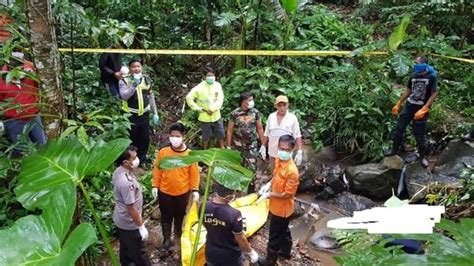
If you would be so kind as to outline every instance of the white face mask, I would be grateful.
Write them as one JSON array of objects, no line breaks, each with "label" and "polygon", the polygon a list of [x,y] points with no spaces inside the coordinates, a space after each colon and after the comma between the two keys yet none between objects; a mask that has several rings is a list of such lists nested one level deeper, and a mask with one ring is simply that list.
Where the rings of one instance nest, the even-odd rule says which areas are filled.
[{"label": "white face mask", "polygon": [[181,146],[183,142],[183,138],[181,137],[169,137],[169,140],[172,146],[172,147],[177,148]]},{"label": "white face mask", "polygon": [[136,168],[138,167],[140,163],[140,160],[137,156],[133,161],[131,166],[132,168]]},{"label": "white face mask", "polygon": [[133,74],[133,77],[134,79],[139,81],[142,77],[142,74],[140,73],[135,73],[137,74]]},{"label": "white face mask", "polygon": [[248,104],[248,108],[250,109],[254,108],[255,104],[256,103],[252,100],[253,101],[249,101]]}]

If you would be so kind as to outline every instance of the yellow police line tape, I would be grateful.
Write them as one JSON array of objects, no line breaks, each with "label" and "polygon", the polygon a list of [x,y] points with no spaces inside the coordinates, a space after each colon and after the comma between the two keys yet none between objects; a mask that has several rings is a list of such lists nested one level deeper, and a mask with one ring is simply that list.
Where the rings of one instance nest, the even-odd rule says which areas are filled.
[{"label": "yellow police line tape", "polygon": [[[248,56],[342,56],[350,56],[353,51],[308,51],[286,50],[204,50],[168,49],[115,49],[93,48],[59,48],[60,52],[94,53],[112,53],[135,54],[149,54],[172,55],[218,55],[241,56],[247,55]],[[474,63],[474,59],[469,59],[442,55],[430,53],[431,55],[470,63]],[[365,55],[385,55],[389,52],[379,51],[369,51],[361,53]]]}]

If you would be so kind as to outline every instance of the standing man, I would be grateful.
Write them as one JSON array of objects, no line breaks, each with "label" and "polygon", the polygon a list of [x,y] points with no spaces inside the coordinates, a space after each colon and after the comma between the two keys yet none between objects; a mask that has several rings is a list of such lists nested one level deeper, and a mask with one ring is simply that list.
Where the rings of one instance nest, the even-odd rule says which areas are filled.
[{"label": "standing man", "polygon": [[120,99],[119,92],[119,82],[123,77],[123,73],[119,70],[121,70],[122,66],[121,54],[117,53],[103,53],[100,57],[99,62],[99,66],[101,73],[101,79],[106,85],[110,91],[110,92],[116,99]]},{"label": "standing man", "polygon": [[[5,127],[10,139],[14,143],[18,142],[18,138],[26,126],[28,129],[28,136],[30,140],[40,145],[46,144],[46,138],[41,119],[39,114],[40,110],[38,106],[40,99],[38,89],[38,83],[30,77],[33,70],[33,66],[32,62],[25,60],[23,52],[13,52],[10,65],[3,65],[2,71],[7,72],[0,77],[0,130]],[[22,66],[22,72],[19,73],[8,82],[6,80],[7,73],[15,66]],[[20,151],[16,147],[13,152],[14,157],[20,155]]]},{"label": "standing man", "polygon": [[273,178],[271,182],[271,187],[264,188],[260,191],[261,195],[261,199],[270,198],[270,202],[269,209],[271,214],[270,219],[269,238],[267,248],[267,257],[264,265],[276,265],[279,256],[287,259],[291,259],[292,239],[289,227],[290,217],[294,211],[294,199],[299,183],[299,173],[297,167],[292,159],[292,154],[295,144],[295,138],[290,135],[284,135],[279,138],[278,145],[278,156],[275,160],[275,168],[273,172]]},{"label": "standing man", "polygon": [[402,142],[404,133],[409,123],[412,122],[413,131],[418,147],[418,151],[420,155],[419,160],[423,167],[428,167],[429,162],[426,158],[429,151],[429,143],[427,137],[427,123],[430,108],[437,95],[437,83],[436,72],[434,68],[428,64],[428,57],[421,55],[416,57],[412,75],[409,80],[405,91],[392,109],[392,115],[397,116],[400,108],[407,98],[407,102],[403,110],[398,119],[396,131],[394,137],[392,149],[384,152],[384,156],[391,156],[398,153]]},{"label": "standing man", "polygon": [[[259,140],[262,144],[265,139],[262,121],[260,112],[256,109],[253,95],[248,92],[240,94],[239,101],[240,106],[231,112],[231,117],[229,120],[227,130],[227,148],[233,148],[240,151],[243,164],[243,166],[252,171],[255,177],[257,166],[257,158],[259,154],[258,148]],[[253,179],[249,187],[249,192],[253,192],[255,185],[255,179]]]},{"label": "standing man", "polygon": [[296,140],[297,154],[295,158],[296,165],[301,165],[303,155],[302,144],[302,138],[298,120],[296,116],[288,111],[289,103],[287,96],[279,95],[275,100],[275,108],[278,110],[269,115],[266,126],[264,136],[265,134],[265,141],[260,148],[260,152],[263,158],[266,159],[266,147],[268,147],[268,154],[270,158],[270,169],[273,170],[275,158],[277,157],[278,149],[278,141],[280,137],[287,134],[293,136]]},{"label": "standing man", "polygon": [[159,117],[157,112],[155,100],[151,88],[151,80],[149,76],[142,73],[142,63],[141,59],[135,58],[129,62],[130,75],[124,76],[119,83],[119,88],[120,98],[122,98],[122,109],[126,112],[131,114],[129,120],[131,124],[130,137],[132,144],[138,148],[138,156],[142,165],[145,163],[150,141],[150,123],[149,121],[150,111],[153,111],[153,122],[155,126],[159,124]]},{"label": "standing man", "polygon": [[257,262],[259,257],[256,251],[252,249],[245,235],[245,230],[242,216],[239,210],[235,209],[227,204],[235,198],[235,191],[227,188],[221,185],[217,185],[215,198],[207,202],[204,217],[204,225],[207,231],[206,240],[206,248],[205,250],[206,262],[208,266],[239,266],[243,265],[243,258],[242,251],[248,254],[252,263]]},{"label": "standing man", "polygon": [[137,147],[130,146],[122,153],[116,161],[118,167],[113,174],[112,182],[114,189],[115,208],[113,214],[113,220],[118,229],[118,233],[120,244],[119,256],[121,265],[129,265],[133,263],[136,265],[151,265],[144,246],[144,242],[148,237],[148,231],[145,226],[142,217],[143,198],[142,193],[142,189],[135,176],[131,170],[138,167],[139,163],[139,159],[137,156]]},{"label": "standing man", "polygon": [[206,75],[206,79],[193,88],[191,90],[186,97],[186,101],[192,110],[198,111],[199,115],[198,119],[201,123],[201,127],[203,144],[202,143],[203,149],[208,149],[209,145],[209,140],[213,137],[218,140],[218,148],[224,148],[224,141],[225,133],[223,123],[221,116],[220,109],[222,108],[224,97],[223,91],[220,83],[216,81],[215,71],[208,67]]},{"label": "standing man", "polygon": [[161,160],[168,157],[179,157],[189,155],[190,150],[183,140],[185,136],[186,129],[184,125],[178,122],[170,126],[170,135],[169,140],[171,145],[167,147],[162,148],[157,154],[153,170],[152,187],[152,194],[155,199],[158,198],[159,207],[161,212],[161,222],[163,238],[163,249],[167,250],[172,246],[171,237],[171,230],[173,222],[174,224],[174,236],[175,240],[179,240],[181,236],[183,219],[186,213],[186,209],[191,194],[194,201],[199,201],[199,185],[200,177],[197,162],[188,166],[165,170],[158,168]]}]

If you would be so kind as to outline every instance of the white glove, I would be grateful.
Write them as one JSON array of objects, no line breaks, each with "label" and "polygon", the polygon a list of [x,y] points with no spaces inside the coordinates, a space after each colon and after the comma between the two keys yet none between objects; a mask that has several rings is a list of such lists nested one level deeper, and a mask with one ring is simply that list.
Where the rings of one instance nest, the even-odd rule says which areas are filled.
[{"label": "white glove", "polygon": [[154,187],[152,189],[152,193],[153,199],[156,199],[158,196],[158,188]]},{"label": "white glove", "polygon": [[297,166],[298,164],[298,167],[301,163],[303,158],[303,152],[302,150],[298,150],[297,155],[295,157],[295,162]]},{"label": "white glove", "polygon": [[250,258],[251,263],[256,263],[258,261],[259,257],[258,253],[253,249],[248,253],[248,254]]},{"label": "white glove", "polygon": [[141,238],[142,236],[142,241],[144,241],[148,239],[149,233],[144,224],[143,224],[139,227],[139,231]]},{"label": "white glove", "polygon": [[129,73],[129,68],[126,66],[122,66],[120,70],[121,74],[124,75],[128,75]]},{"label": "white glove", "polygon": [[265,185],[261,187],[258,193],[260,195],[262,195],[270,191],[271,185],[271,181],[265,184]]},{"label": "white glove", "polygon": [[0,122],[0,133],[4,131],[5,129],[4,124],[1,120]]},{"label": "white glove", "polygon": [[199,200],[199,193],[197,191],[193,191],[195,192],[192,192],[192,200],[198,202]]},{"label": "white glove", "polygon": [[265,192],[267,193],[262,194],[258,199],[256,202],[257,205],[263,201],[264,200],[270,197],[270,192]]},{"label": "white glove", "polygon": [[263,160],[266,160],[266,147],[263,145],[261,145],[259,152],[262,157]]}]

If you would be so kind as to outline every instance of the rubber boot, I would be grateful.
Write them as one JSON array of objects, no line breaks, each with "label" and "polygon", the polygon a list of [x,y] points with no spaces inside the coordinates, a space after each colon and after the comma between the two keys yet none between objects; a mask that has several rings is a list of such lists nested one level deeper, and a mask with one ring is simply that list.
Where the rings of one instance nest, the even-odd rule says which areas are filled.
[{"label": "rubber boot", "polygon": [[161,223],[162,228],[163,240],[162,248],[165,250],[168,250],[171,246],[172,245],[171,238],[171,227],[172,227],[171,223]]},{"label": "rubber boot", "polygon": [[258,265],[268,266],[272,266],[277,265],[278,256],[278,252],[270,248],[267,248],[267,255],[265,256],[260,256],[258,261]]},{"label": "rubber boot", "polygon": [[393,156],[398,154],[400,147],[400,143],[396,143],[394,142],[391,149],[387,150],[386,150],[383,152],[385,157]]},{"label": "rubber boot", "polygon": [[425,168],[428,168],[429,164],[429,162],[426,158],[426,151],[424,147],[420,147],[419,149],[420,153],[419,161],[421,165]]}]

